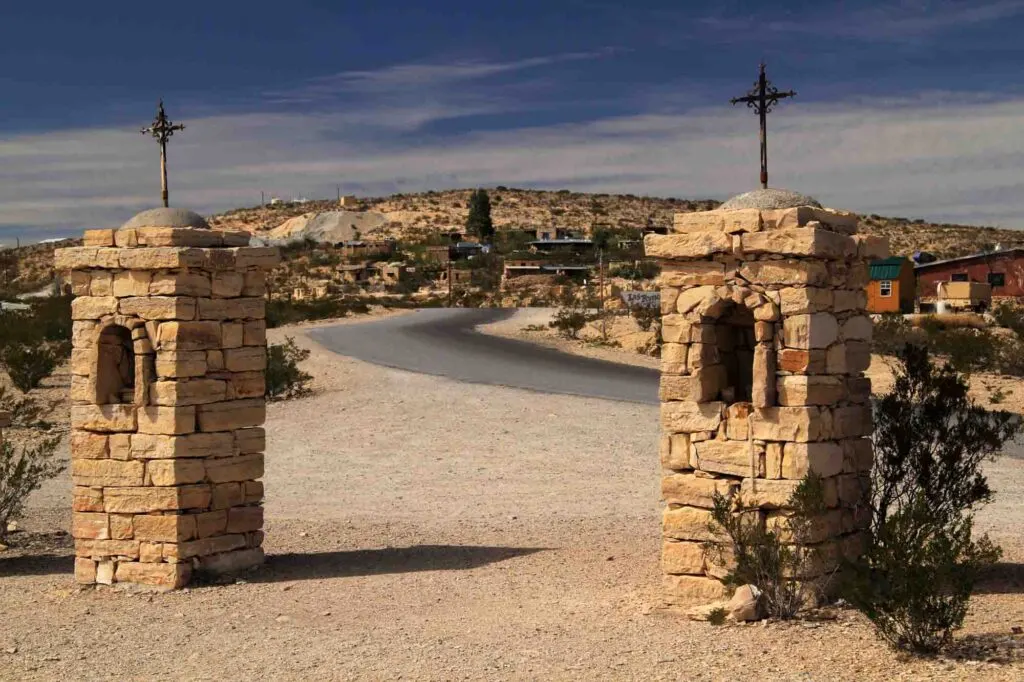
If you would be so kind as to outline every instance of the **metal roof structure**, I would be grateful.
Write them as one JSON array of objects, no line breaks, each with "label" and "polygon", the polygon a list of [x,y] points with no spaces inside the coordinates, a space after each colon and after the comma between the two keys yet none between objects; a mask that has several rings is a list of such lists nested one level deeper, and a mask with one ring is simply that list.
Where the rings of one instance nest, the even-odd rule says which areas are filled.
[{"label": "metal roof structure", "polygon": [[871,261],[869,265],[869,278],[874,281],[881,280],[894,280],[899,278],[899,274],[903,263],[907,262],[905,258],[900,256],[895,256],[887,258]]},{"label": "metal roof structure", "polygon": [[1014,257],[1024,255],[1024,248],[1018,247],[1003,249],[947,259],[939,260],[926,263],[915,264],[915,271],[922,270],[952,263],[995,258],[1006,256]]}]

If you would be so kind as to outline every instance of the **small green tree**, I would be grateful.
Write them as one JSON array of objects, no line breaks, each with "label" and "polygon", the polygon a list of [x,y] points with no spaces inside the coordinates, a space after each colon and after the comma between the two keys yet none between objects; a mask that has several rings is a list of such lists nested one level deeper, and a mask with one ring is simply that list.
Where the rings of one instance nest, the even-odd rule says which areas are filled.
[{"label": "small green tree", "polygon": [[299,348],[292,337],[286,337],[285,344],[271,344],[268,348],[268,361],[266,375],[266,397],[271,400],[286,400],[301,397],[308,394],[310,390],[309,385],[313,377],[300,369],[298,363],[309,358],[310,350]]},{"label": "small green tree", "polygon": [[864,504],[870,519],[867,551],[849,566],[844,592],[848,600],[871,620],[878,634],[896,648],[919,653],[936,653],[951,642],[953,632],[962,626],[971,592],[981,569],[997,560],[1000,551],[986,537],[972,538],[973,510],[990,500],[992,494],[981,468],[984,461],[993,456],[1022,429],[1019,416],[987,411],[969,398],[967,381],[950,365],[933,366],[926,348],[908,344],[899,355],[893,390],[875,404],[874,468]]},{"label": "small green tree", "polygon": [[489,196],[485,189],[477,189],[471,196],[469,204],[469,212],[466,223],[467,233],[478,237],[481,241],[490,242],[495,232],[491,216],[491,206]]},{"label": "small green tree", "polygon": [[813,472],[799,482],[786,504],[791,511],[785,530],[768,528],[760,511],[748,508],[741,496],[730,497],[716,491],[713,496],[713,507],[708,529],[712,539],[705,543],[706,554],[715,565],[729,568],[722,582],[735,588],[750,583],[760,589],[765,610],[770,617],[785,619],[793,618],[808,603],[819,599],[830,576],[815,575],[815,565],[820,562],[819,551],[811,545],[816,521],[825,510],[822,478]]},{"label": "small green tree", "polygon": [[15,386],[20,390],[25,393],[37,387],[42,379],[50,375],[58,363],[57,355],[48,347],[44,345],[35,346],[13,345],[5,348],[0,355],[0,360]]}]

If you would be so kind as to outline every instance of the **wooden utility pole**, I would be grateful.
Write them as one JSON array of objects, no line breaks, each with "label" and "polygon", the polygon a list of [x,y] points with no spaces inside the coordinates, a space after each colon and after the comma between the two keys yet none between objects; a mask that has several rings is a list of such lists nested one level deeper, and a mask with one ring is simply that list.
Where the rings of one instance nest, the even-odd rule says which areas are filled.
[{"label": "wooden utility pole", "polygon": [[158,109],[156,117],[150,127],[144,128],[139,132],[152,135],[158,142],[160,149],[161,173],[161,194],[164,208],[169,206],[166,153],[167,142],[175,131],[184,130],[184,125],[174,125],[165,114],[162,99],[158,102]]},{"label": "wooden utility pole", "polygon": [[599,273],[600,309],[602,332],[602,339],[606,341],[607,337],[605,306],[604,268],[603,259],[603,248],[599,248]]},{"label": "wooden utility pole", "polygon": [[734,105],[740,103],[746,103],[748,108],[752,108],[759,117],[760,125],[760,143],[761,165],[760,181],[762,189],[767,189],[768,185],[767,156],[767,116],[780,99],[794,97],[797,93],[793,91],[780,92],[766,77],[766,65],[762,62],[760,66],[759,77],[751,91],[744,97],[734,98],[729,101]]},{"label": "wooden utility pole", "polygon": [[449,257],[447,264],[448,292],[448,308],[452,307],[453,301],[453,289],[452,276],[453,272],[452,263]]}]

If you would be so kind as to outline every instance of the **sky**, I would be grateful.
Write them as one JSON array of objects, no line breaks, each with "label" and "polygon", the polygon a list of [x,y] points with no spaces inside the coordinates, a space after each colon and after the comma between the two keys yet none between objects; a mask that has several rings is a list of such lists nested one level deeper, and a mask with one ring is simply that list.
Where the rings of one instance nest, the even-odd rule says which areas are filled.
[{"label": "sky", "polygon": [[180,0],[168,3],[8,0],[0,24],[0,245],[78,234],[84,229],[115,226],[159,202],[159,160],[157,142],[138,131],[151,121],[161,96],[171,119],[187,127],[171,139],[168,152],[171,204],[209,213],[258,204],[261,196],[330,198],[338,191],[365,196],[448,188],[513,186],[721,200],[758,186],[757,116],[728,100],[751,89],[761,59],[778,88],[798,92],[769,115],[769,184],[804,192],[835,208],[944,222],[1024,228],[1024,40],[1024,0],[919,0],[830,2],[531,0],[503,1],[249,2]]}]

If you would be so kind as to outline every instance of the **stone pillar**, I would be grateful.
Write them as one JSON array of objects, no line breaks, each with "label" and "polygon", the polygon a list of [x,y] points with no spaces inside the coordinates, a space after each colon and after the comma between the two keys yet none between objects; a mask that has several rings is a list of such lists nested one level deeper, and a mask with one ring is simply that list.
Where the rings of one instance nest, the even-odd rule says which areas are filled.
[{"label": "stone pillar", "polygon": [[229,573],[262,563],[264,443],[266,345],[265,272],[279,262],[278,249],[248,247],[248,233],[211,231],[199,215],[178,209],[157,209],[140,214],[119,229],[85,231],[84,246],[56,251],[56,269],[70,272],[73,323],[71,437],[73,492],[72,534],[76,545],[75,578],[82,583],[132,582],[167,588],[183,587],[195,572]]},{"label": "stone pillar", "polygon": [[[809,205],[777,209],[731,209],[726,205],[717,211],[676,214],[672,234],[646,236],[646,253],[661,262],[662,374],[660,383],[662,491],[664,499],[662,564],[666,602],[673,604],[724,597],[723,569],[713,566],[704,553],[713,494],[738,495],[766,527],[785,530],[787,500],[810,469],[823,476],[827,513],[816,522],[813,542],[822,549],[823,570],[842,553],[858,553],[863,518],[855,513],[872,462],[870,381],[862,375],[870,363],[871,320],[866,314],[867,260],[887,254],[886,240],[856,235],[857,216]],[[762,191],[775,201],[778,190]]]},{"label": "stone pillar", "polygon": [[11,422],[11,415],[6,412],[0,411],[0,447],[3,443],[3,429],[10,426]]}]

